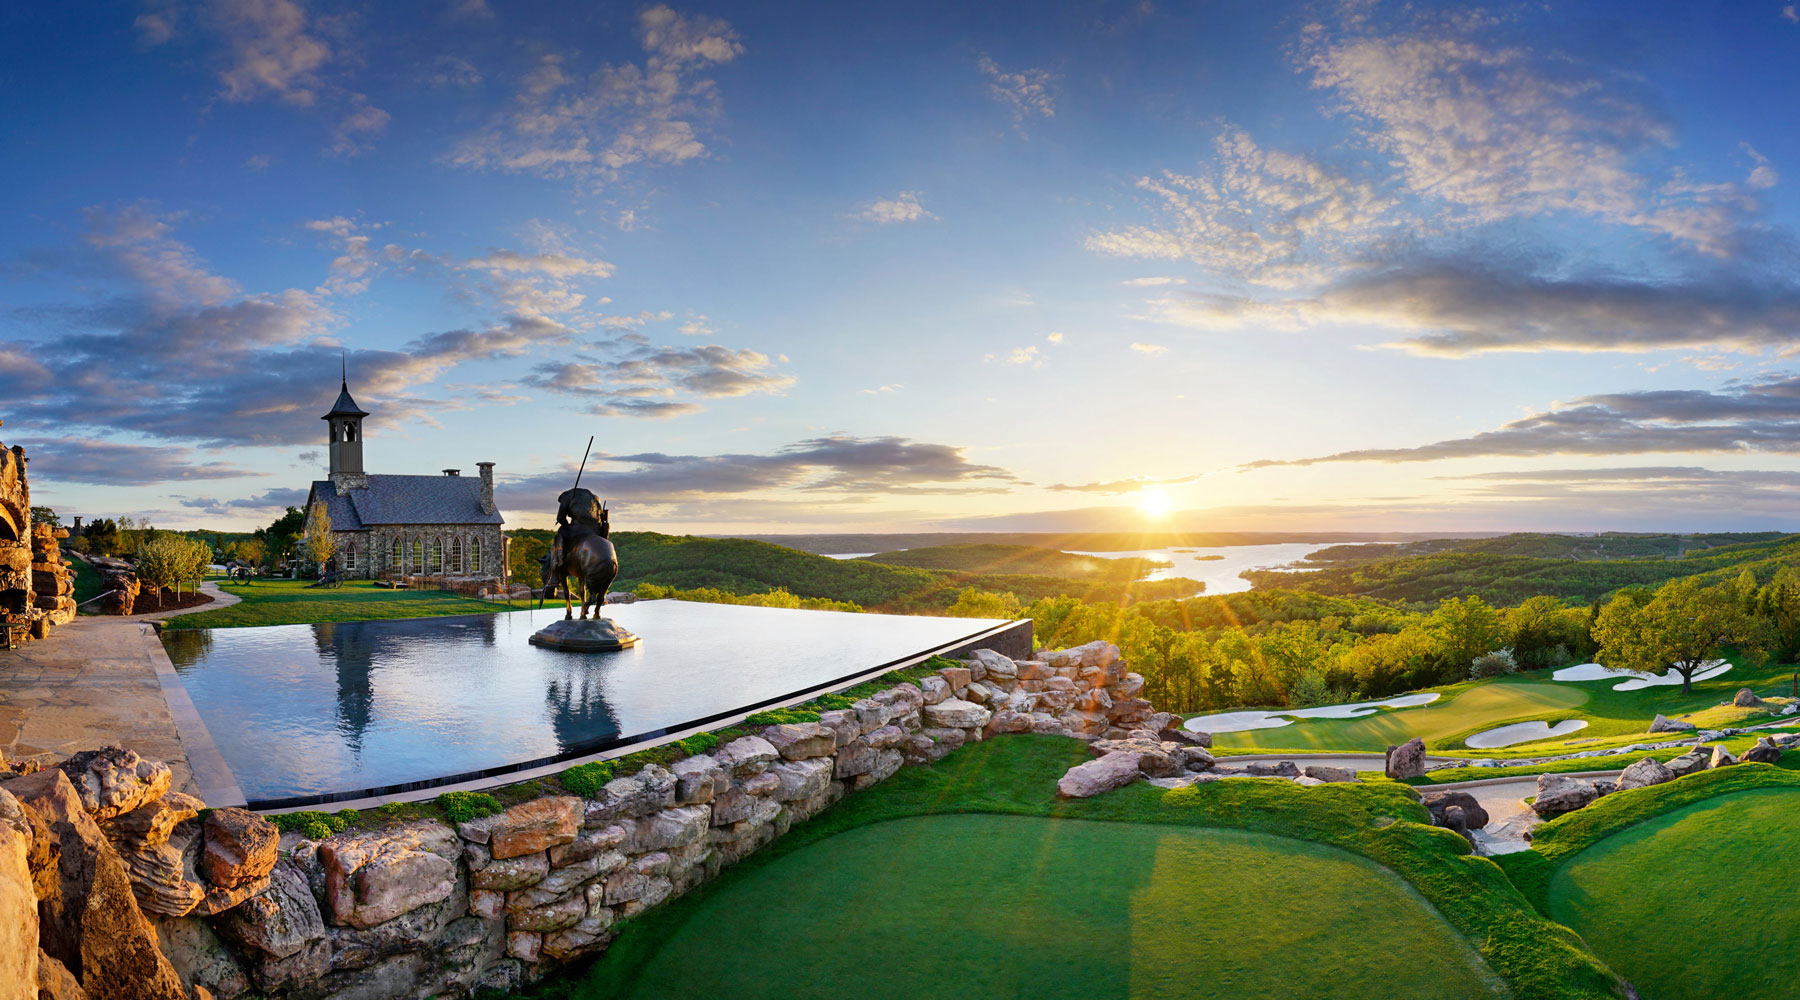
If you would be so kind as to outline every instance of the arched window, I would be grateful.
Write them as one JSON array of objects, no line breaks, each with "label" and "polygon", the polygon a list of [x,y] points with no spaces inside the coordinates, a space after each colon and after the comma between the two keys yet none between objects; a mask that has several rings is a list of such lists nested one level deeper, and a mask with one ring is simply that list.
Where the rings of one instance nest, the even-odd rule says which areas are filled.
[{"label": "arched window", "polygon": [[454,573],[463,573],[463,549],[461,537],[454,537],[451,544],[450,570]]},{"label": "arched window", "polygon": [[410,571],[415,573],[423,572],[424,567],[423,544],[421,539],[416,537],[411,540],[410,551]]},{"label": "arched window", "polygon": [[357,438],[357,426],[353,423],[345,425],[345,441],[350,442],[354,442]]},{"label": "arched window", "polygon": [[470,540],[470,572],[475,573],[481,573],[481,556],[480,539],[477,537]]},{"label": "arched window", "polygon": [[354,542],[350,542],[345,547],[345,566],[346,570],[353,570],[356,566],[356,550]]},{"label": "arched window", "polygon": [[402,542],[397,536],[392,542],[390,557],[390,564],[389,569],[393,571],[401,571],[403,566]]},{"label": "arched window", "polygon": [[439,573],[443,572],[443,545],[441,537],[433,540],[432,545],[431,573]]}]

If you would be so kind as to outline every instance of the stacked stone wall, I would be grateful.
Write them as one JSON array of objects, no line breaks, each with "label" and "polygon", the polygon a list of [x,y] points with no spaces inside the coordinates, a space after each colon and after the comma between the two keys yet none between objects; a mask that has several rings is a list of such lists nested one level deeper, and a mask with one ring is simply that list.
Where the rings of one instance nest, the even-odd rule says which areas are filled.
[{"label": "stacked stone wall", "polygon": [[0,444],[0,622],[25,629],[30,638],[44,638],[50,627],[69,623],[75,616],[72,571],[63,565],[59,541],[68,537],[67,529],[54,529],[48,524],[32,522],[26,458],[22,447],[7,448]]},{"label": "stacked stone wall", "polygon": [[[395,578],[427,575],[487,579],[499,579],[503,576],[505,548],[503,526],[483,524],[451,524],[447,525],[378,525],[359,531],[333,531],[339,553],[338,566],[345,567],[344,553],[353,545],[357,556],[355,566],[344,570],[352,578]],[[433,544],[442,545],[442,572],[433,571]],[[480,569],[472,567],[472,553],[477,542],[479,546]],[[395,542],[401,545],[401,559],[397,562],[392,558]],[[416,540],[421,550],[416,558],[411,547]],[[460,551],[460,561],[453,554]]]},{"label": "stacked stone wall", "polygon": [[[1175,720],[1137,697],[1144,679],[1128,671],[1114,646],[1096,643],[1016,661],[987,649],[914,683],[899,683],[812,722],[768,726],[666,767],[654,764],[606,783],[589,797],[547,794],[458,825],[423,819],[380,830],[351,830],[315,841],[293,832],[277,836],[269,822],[239,810],[217,810],[200,819],[198,801],[168,792],[167,769],[117,750],[71,760],[39,786],[68,788],[105,836],[82,850],[112,854],[131,885],[128,909],[155,932],[161,955],[198,997],[449,998],[517,987],[565,964],[605,951],[619,922],[689,891],[849,794],[872,788],[908,765],[930,765],[966,744],[1011,733],[1037,732],[1096,738],[1167,729]],[[145,991],[102,995],[162,999],[168,993]],[[48,792],[38,786],[20,800],[44,801]]]}]

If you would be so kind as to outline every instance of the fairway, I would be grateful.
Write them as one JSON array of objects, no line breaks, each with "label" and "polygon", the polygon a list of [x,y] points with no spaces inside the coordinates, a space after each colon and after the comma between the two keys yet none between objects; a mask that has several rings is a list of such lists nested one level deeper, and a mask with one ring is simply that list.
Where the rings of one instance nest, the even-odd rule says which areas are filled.
[{"label": "fairway", "polygon": [[711,996],[742,998],[942,997],[1125,998],[1471,998],[1509,995],[1469,944],[1399,877],[1369,861],[1327,846],[1248,832],[994,815],[947,815],[899,819],[851,829],[730,881],[701,901],[661,942],[626,995],[639,999]]},{"label": "fairway", "polygon": [[[1626,829],[1577,854],[1556,875],[1550,885],[1551,916],[1579,932],[1599,956],[1637,987],[1645,1000],[1710,997],[1763,1000],[1792,996],[1800,964],[1800,923],[1791,918],[1791,905],[1800,895],[1800,872],[1791,864],[1791,846],[1800,835],[1800,789],[1769,789],[1738,792],[1705,800]],[[1729,946],[1682,946],[1685,930],[1706,928],[1725,934]]]},{"label": "fairway", "polygon": [[226,628],[493,613],[526,609],[527,601],[512,605],[464,597],[451,592],[396,590],[376,587],[370,580],[348,581],[336,588],[309,588],[306,580],[260,579],[247,584],[221,584],[221,590],[242,599],[237,605],[178,616],[167,621],[165,628]]},{"label": "fairway", "polygon": [[1470,687],[1455,696],[1421,707],[1382,711],[1356,719],[1317,719],[1297,721],[1289,726],[1243,732],[1214,734],[1216,747],[1379,752],[1418,736],[1434,750],[1450,750],[1444,743],[1447,737],[1510,722],[1543,718],[1584,705],[1590,698],[1589,686],[1550,682],[1518,683],[1490,683]]}]

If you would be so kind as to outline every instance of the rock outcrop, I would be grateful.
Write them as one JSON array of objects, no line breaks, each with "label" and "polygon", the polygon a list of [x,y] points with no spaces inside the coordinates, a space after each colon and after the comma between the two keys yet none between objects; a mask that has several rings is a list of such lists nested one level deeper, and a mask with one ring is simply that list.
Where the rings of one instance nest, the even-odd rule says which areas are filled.
[{"label": "rock outcrop", "polygon": [[1474,796],[1465,791],[1448,791],[1424,794],[1421,801],[1431,815],[1434,825],[1454,829],[1448,810],[1458,809],[1457,817],[1464,826],[1459,832],[1464,834],[1487,826],[1490,820],[1489,815]]},{"label": "rock outcrop", "polygon": [[1647,757],[1623,769],[1617,781],[1617,788],[1622,791],[1664,783],[1677,777],[1674,771],[1656,759]]},{"label": "rock outcrop", "polygon": [[69,536],[67,531],[32,521],[29,482],[25,452],[22,446],[7,448],[0,443],[0,625],[30,638],[42,639],[53,625],[67,624],[77,613],[73,593],[73,574],[63,564],[58,541]]},{"label": "rock outcrop", "polygon": [[1762,699],[1758,697],[1751,688],[1741,688],[1735,694],[1732,704],[1736,707],[1757,707],[1763,704]]},{"label": "rock outcrop", "polygon": [[40,967],[38,942],[39,934],[36,883],[30,866],[37,826],[25,814],[24,807],[5,789],[0,787],[0,1000],[37,1000]]},{"label": "rock outcrop", "polygon": [[1671,720],[1659,713],[1654,719],[1647,732],[1653,734],[1668,732],[1694,731],[1698,728],[1694,723],[1677,720]]},{"label": "rock outcrop", "polygon": [[1744,762],[1753,762],[1774,764],[1780,761],[1783,751],[1768,736],[1759,739],[1757,744],[1746,751],[1741,759]]},{"label": "rock outcrop", "polygon": [[1532,803],[1532,809],[1538,816],[1547,819],[1582,808],[1592,803],[1599,795],[1592,782],[1566,775],[1545,774],[1538,776],[1536,797]]},{"label": "rock outcrop", "polygon": [[1398,780],[1423,776],[1426,771],[1425,761],[1426,750],[1422,739],[1416,737],[1399,746],[1389,746],[1386,752],[1385,774],[1391,779]]}]

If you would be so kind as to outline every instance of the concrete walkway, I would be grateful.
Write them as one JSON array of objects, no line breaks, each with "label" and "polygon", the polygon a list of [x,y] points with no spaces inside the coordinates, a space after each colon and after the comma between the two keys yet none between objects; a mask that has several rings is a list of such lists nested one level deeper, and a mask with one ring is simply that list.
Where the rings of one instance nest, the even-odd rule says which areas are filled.
[{"label": "concrete walkway", "polygon": [[[244,799],[149,622],[175,612],[128,616],[82,616],[18,650],[0,651],[0,745],[9,760],[38,758],[46,762],[58,761],[79,751],[114,745],[137,751],[142,757],[164,761],[172,769],[175,789],[199,796],[211,806],[241,805]],[[201,588],[215,596],[210,608],[238,602],[236,598],[204,583]]]}]

